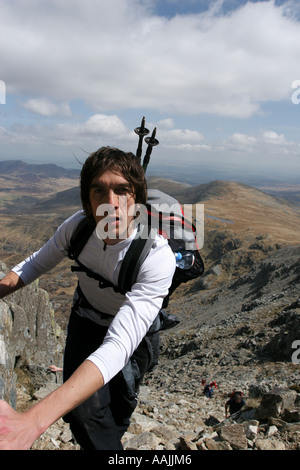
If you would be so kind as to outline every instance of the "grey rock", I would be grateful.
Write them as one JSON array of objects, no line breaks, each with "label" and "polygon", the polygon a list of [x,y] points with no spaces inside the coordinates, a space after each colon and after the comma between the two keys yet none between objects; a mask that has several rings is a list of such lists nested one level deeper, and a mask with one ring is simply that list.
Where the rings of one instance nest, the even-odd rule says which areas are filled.
[{"label": "grey rock", "polygon": [[227,441],[233,450],[244,450],[248,448],[247,438],[245,432],[244,427],[240,424],[233,424],[231,425],[226,425],[222,427],[221,428],[219,432],[220,439],[223,441]]},{"label": "grey rock", "polygon": [[258,419],[262,420],[266,419],[271,416],[277,418],[283,413],[285,409],[293,406],[295,402],[297,394],[294,390],[284,389],[279,388],[271,391],[264,395],[262,399],[261,404],[257,411],[256,415]]}]

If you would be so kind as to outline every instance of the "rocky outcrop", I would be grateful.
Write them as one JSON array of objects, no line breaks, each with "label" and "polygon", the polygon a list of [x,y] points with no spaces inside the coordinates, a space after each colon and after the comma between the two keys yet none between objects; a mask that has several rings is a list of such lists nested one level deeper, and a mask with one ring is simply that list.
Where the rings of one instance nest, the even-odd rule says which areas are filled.
[{"label": "rocky outcrop", "polygon": [[[265,347],[263,352],[273,357],[278,360],[287,361],[291,360],[291,352],[292,350],[300,347],[300,298],[287,307],[271,322],[271,326],[280,330],[278,332]],[[299,353],[294,351],[295,358],[294,362],[299,361]]]},{"label": "rocky outcrop", "polygon": [[[64,334],[55,322],[54,314],[47,293],[38,287],[38,283],[36,282],[29,286],[0,301],[0,398],[8,401],[12,406],[16,408],[17,394],[17,376],[21,377],[23,372],[27,370],[26,385],[32,389],[31,377],[38,381],[37,377],[40,376],[40,384],[48,380],[53,381],[53,374],[46,370],[51,363],[58,365],[61,364],[64,341]],[[4,264],[0,262],[0,279],[4,276],[7,270]],[[36,374],[38,368],[40,373]]]}]

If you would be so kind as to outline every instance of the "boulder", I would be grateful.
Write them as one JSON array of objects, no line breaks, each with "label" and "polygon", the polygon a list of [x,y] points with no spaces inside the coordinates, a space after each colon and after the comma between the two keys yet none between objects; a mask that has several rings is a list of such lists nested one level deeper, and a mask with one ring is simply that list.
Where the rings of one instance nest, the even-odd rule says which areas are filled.
[{"label": "boulder", "polygon": [[261,403],[259,407],[256,411],[256,415],[257,419],[261,420],[265,420],[271,417],[279,418],[286,408],[287,409],[292,408],[294,404],[297,397],[297,392],[294,390],[285,389],[281,388],[277,388],[272,390],[263,396]]},{"label": "boulder", "polygon": [[223,441],[227,441],[233,450],[244,450],[248,448],[247,438],[245,432],[244,428],[242,424],[232,424],[228,425],[225,425],[221,427],[218,433],[221,440]]},{"label": "boulder", "polygon": [[271,450],[285,450],[285,446],[283,442],[278,440],[261,439],[257,439],[255,443],[255,449],[258,450],[264,450],[262,451]]}]

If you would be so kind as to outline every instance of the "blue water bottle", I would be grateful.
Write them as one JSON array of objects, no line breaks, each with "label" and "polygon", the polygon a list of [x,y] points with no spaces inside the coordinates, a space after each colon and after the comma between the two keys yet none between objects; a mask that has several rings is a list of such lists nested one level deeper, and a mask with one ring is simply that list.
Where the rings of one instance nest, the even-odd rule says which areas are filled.
[{"label": "blue water bottle", "polygon": [[186,270],[192,267],[194,263],[195,259],[194,255],[192,252],[184,250],[180,251],[175,253],[176,262],[176,266],[181,269]]}]

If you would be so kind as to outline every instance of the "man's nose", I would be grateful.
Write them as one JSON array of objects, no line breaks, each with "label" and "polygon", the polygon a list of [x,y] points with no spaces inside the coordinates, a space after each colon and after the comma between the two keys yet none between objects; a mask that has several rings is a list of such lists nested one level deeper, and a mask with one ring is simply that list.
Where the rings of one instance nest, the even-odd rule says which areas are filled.
[{"label": "man's nose", "polygon": [[118,207],[119,205],[119,197],[111,188],[108,193],[108,199],[107,203],[113,206],[114,207]]}]

